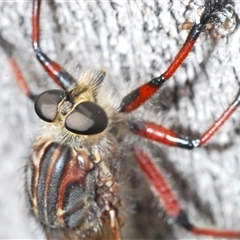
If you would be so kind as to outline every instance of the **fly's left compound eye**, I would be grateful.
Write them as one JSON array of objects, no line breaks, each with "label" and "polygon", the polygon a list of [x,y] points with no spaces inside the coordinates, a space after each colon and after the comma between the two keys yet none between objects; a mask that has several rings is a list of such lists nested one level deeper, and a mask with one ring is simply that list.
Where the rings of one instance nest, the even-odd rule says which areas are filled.
[{"label": "fly's left compound eye", "polygon": [[48,90],[39,95],[36,100],[35,103],[34,107],[37,114],[41,119],[47,122],[53,122],[57,114],[58,106],[58,104],[62,101],[65,96],[65,92],[61,90]]},{"label": "fly's left compound eye", "polygon": [[85,101],[76,106],[76,108],[70,113],[66,119],[65,126],[68,130],[74,133],[84,135],[90,135],[97,134],[103,132],[106,128],[108,124],[108,118],[104,110],[99,106],[95,103],[90,101]]}]

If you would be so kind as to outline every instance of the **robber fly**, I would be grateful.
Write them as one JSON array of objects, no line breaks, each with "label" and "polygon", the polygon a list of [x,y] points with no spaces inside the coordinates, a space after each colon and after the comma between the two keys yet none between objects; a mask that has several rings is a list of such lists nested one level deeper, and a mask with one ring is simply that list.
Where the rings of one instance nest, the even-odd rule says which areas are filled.
[{"label": "robber fly", "polygon": [[[106,73],[103,69],[84,69],[77,80],[57,63],[53,61],[42,50],[40,46],[40,18],[41,0],[34,0],[32,18],[32,45],[37,59],[49,75],[61,89],[48,90],[38,95],[34,94],[29,88],[18,67],[12,53],[14,47],[1,36],[0,44],[8,56],[18,84],[27,97],[34,101],[35,112],[44,123],[43,133],[38,137],[33,145],[32,150],[25,168],[26,191],[30,212],[42,227],[48,239],[121,239],[120,228],[122,220],[118,211],[122,203],[118,193],[118,183],[121,164],[117,161],[119,152],[118,126],[123,125],[130,132],[151,141],[180,148],[191,149],[202,146],[211,138],[238,107],[240,99],[240,93],[232,103],[204,134],[198,139],[183,138],[171,130],[151,121],[133,120],[130,113],[141,106],[156,93],[175,72],[190,52],[201,33],[207,30],[216,30],[216,37],[227,35],[234,31],[234,21],[230,21],[235,17],[231,6],[224,1],[213,1],[204,3],[199,11],[199,23],[185,23],[183,28],[190,29],[189,35],[176,57],[164,73],[135,89],[125,96],[119,104],[115,105],[106,100],[104,80]],[[166,213],[185,229],[195,234],[216,237],[240,237],[240,232],[199,228],[192,224],[189,220],[162,171],[153,160],[135,141],[132,147],[133,158],[149,182],[150,186]],[[220,31],[223,27],[226,31]]]}]

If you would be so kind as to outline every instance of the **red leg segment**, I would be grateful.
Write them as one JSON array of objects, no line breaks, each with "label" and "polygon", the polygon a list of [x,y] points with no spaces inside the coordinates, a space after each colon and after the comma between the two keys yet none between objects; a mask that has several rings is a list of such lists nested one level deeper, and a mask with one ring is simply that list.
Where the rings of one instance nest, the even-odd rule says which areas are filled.
[{"label": "red leg segment", "polygon": [[34,0],[33,2],[32,19],[32,45],[35,52],[38,60],[41,64],[45,70],[54,81],[64,89],[64,90],[69,91],[73,89],[75,85],[75,79],[64,69],[58,64],[55,62],[49,59],[47,55],[41,51],[40,44],[39,45],[40,37],[40,24],[39,20],[40,16],[40,12],[41,0]]},{"label": "red leg segment", "polygon": [[179,203],[176,196],[173,191],[171,187],[166,180],[163,174],[156,168],[155,168],[153,163],[140,149],[136,148],[134,150],[134,155],[137,162],[140,168],[144,174],[147,174],[147,177],[153,188],[154,193],[158,198],[160,200],[161,204],[164,209],[168,214],[170,217],[175,218],[181,211],[182,213],[182,208]]},{"label": "red leg segment", "polygon": [[238,94],[232,103],[224,112],[213,124],[199,139],[192,140],[186,137],[181,137],[176,133],[169,129],[157,124],[152,122],[136,123],[129,123],[129,127],[131,131],[138,135],[150,140],[158,142],[168,146],[172,146],[177,147],[188,149],[192,149],[206,144],[209,140],[230,117],[236,110],[240,104],[240,90]]},{"label": "red leg segment", "polygon": [[199,24],[195,24],[192,28],[184,44],[177,55],[174,60],[166,71],[161,75],[144,84],[127,95],[123,99],[120,106],[120,112],[130,112],[134,110],[143,104],[147,100],[153,96],[156,92],[175,72],[182,63],[189,53],[193,47],[197,39],[207,23],[211,20],[211,12],[206,13],[202,15],[201,19]]},{"label": "red leg segment", "polygon": [[33,101],[34,101],[36,97],[37,96],[33,94],[29,88],[29,87],[19,68],[17,64],[17,63],[13,57],[10,57],[9,60],[11,66],[16,80],[21,91],[29,98]]},{"label": "red leg segment", "polygon": [[170,217],[175,219],[178,224],[187,230],[195,234],[208,236],[215,237],[236,238],[240,238],[240,232],[234,231],[230,231],[210,229],[200,228],[196,227],[191,223],[189,222],[188,218],[180,204],[173,190],[167,181],[165,176],[151,158],[146,155],[141,149],[135,147],[134,152],[135,159],[139,166],[142,171],[152,187],[154,193],[157,197],[161,204],[163,208]]},{"label": "red leg segment", "polygon": [[155,123],[153,122],[144,122],[140,123],[129,123],[129,127],[131,131],[140,136],[153,141],[169,146],[183,148],[188,149],[192,149],[197,146],[199,145],[199,140],[188,140],[190,139],[180,137],[178,134],[171,130]]},{"label": "red leg segment", "polygon": [[16,80],[19,87],[22,92],[29,98],[33,101],[35,100],[36,96],[36,95],[32,93],[25,79],[22,74],[20,69],[13,55],[14,51],[14,46],[10,43],[7,41],[0,35],[0,45],[8,57],[9,62]]},{"label": "red leg segment", "polygon": [[170,66],[163,74],[156,78],[152,79],[152,80],[136,89],[124,97],[121,103],[120,107],[120,111],[123,112],[130,112],[134,110],[140,106],[147,100],[153,96],[156,92],[173,74],[182,63],[191,50],[194,45],[204,26],[203,24],[197,24],[199,25],[194,25],[188,36],[188,37],[183,46]]},{"label": "red leg segment", "polygon": [[219,129],[230,117],[236,110],[238,107],[240,103],[240,91],[239,91],[236,98],[235,99],[231,104],[224,112],[213,124],[201,137],[200,140],[200,146],[204,145]]}]

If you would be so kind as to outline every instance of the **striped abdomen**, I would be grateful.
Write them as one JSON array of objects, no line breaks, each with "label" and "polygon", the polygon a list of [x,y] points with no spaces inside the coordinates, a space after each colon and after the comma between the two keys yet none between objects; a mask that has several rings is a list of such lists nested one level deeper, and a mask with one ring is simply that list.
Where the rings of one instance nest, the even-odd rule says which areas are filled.
[{"label": "striped abdomen", "polygon": [[94,225],[97,220],[97,205],[94,200],[95,194],[95,184],[96,175],[91,155],[89,151],[85,148],[74,149],[67,145],[63,145],[53,141],[45,136],[41,136],[36,142],[33,148],[33,152],[26,167],[26,188],[28,195],[32,214],[44,225],[51,228],[71,228],[80,226],[81,230],[86,230]]}]

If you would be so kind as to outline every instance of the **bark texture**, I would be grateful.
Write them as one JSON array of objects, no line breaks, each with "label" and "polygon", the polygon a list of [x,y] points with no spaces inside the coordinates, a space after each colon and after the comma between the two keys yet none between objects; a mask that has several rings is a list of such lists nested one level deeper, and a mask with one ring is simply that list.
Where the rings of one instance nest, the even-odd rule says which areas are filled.
[{"label": "bark texture", "polygon": [[[141,84],[162,73],[173,59],[186,38],[188,31],[178,29],[186,19],[187,0],[178,1],[66,1],[43,1],[41,22],[42,26],[41,44],[43,51],[55,60],[77,75],[77,66],[102,66],[108,71],[108,79],[119,91],[113,100],[117,104],[124,95]],[[190,137],[199,137],[226,108],[238,92],[240,71],[240,31],[238,26],[233,34],[223,39],[215,39],[203,33],[184,63],[154,99],[143,109],[131,114],[135,117],[146,119],[162,124]],[[240,126],[239,109],[206,146],[191,151],[167,147],[141,141],[143,148],[152,153],[157,162],[167,174],[182,203],[192,222],[197,225],[202,226],[239,230],[240,184],[239,178],[240,162]],[[4,52],[0,48],[0,107],[1,111],[0,124],[1,139],[0,144],[1,159],[0,176],[0,239],[33,238],[42,238],[41,232],[26,211],[23,189],[23,168],[31,145],[41,128],[39,121],[34,112],[32,103],[19,91]],[[121,187],[127,189],[124,198],[126,203],[123,207],[123,239],[139,239],[196,238],[171,222],[162,211],[157,201],[153,196],[146,182],[135,168],[131,168],[128,184],[124,182]],[[31,2],[17,1],[0,3],[1,20],[0,27],[2,35],[17,48],[15,53],[24,74],[34,92],[39,93],[45,89],[55,86],[36,60],[31,45]],[[240,13],[240,5],[237,0],[233,6],[238,17]],[[123,164],[134,160],[126,157]],[[192,9],[193,16],[197,16],[196,9]]]}]

